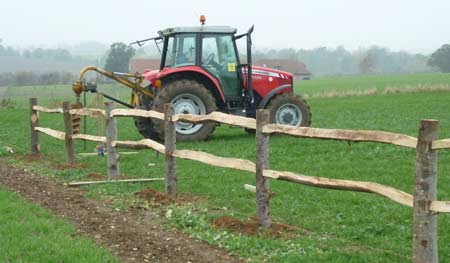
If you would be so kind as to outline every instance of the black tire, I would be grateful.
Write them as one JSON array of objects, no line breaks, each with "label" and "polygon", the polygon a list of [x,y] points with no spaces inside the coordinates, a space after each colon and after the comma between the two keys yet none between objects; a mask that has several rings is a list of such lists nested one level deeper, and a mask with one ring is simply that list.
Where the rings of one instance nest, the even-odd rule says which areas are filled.
[{"label": "black tire", "polygon": [[310,108],[306,102],[301,97],[296,95],[292,93],[283,93],[278,95],[277,95],[272,99],[270,101],[266,108],[270,110],[270,122],[272,123],[289,125],[296,126],[300,126],[309,127],[311,124],[311,113]]},{"label": "black tire", "polygon": [[[180,80],[175,80],[163,86],[154,101],[152,109],[163,113],[164,104],[168,103],[172,103],[175,113],[208,114],[216,110],[217,109],[215,100],[210,91],[202,84],[194,80],[189,80],[184,79]],[[175,126],[177,133],[177,141],[190,141],[207,140],[214,130],[216,126],[216,122],[209,122],[201,124],[192,124],[180,122],[176,122]],[[153,127],[162,141],[164,138],[164,122],[155,119]]]},{"label": "black tire", "polygon": [[[135,125],[139,132],[144,138],[148,138],[154,140],[159,140],[160,137],[157,132],[154,128],[154,124],[152,119],[150,118],[135,117],[134,119],[135,121]],[[136,108],[140,109],[145,110],[150,110],[152,106],[153,100],[149,98],[144,95],[141,95],[140,99],[141,105]]]}]

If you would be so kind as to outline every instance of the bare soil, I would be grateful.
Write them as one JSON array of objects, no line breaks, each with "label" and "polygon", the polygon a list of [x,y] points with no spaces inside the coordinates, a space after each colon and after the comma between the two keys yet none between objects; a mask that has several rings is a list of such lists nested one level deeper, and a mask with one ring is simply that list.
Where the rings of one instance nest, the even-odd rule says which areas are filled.
[{"label": "bare soil", "polygon": [[273,222],[269,228],[264,230],[259,227],[258,219],[254,218],[250,218],[244,221],[231,217],[221,217],[216,219],[213,223],[216,228],[221,229],[225,229],[244,234],[245,235],[259,235],[278,238],[291,236],[296,234],[297,229],[291,226],[279,223]]},{"label": "bare soil", "polygon": [[200,201],[203,201],[207,199],[206,197],[202,197],[190,195],[178,195],[174,198],[167,195],[166,194],[150,188],[146,188],[148,189],[143,189],[142,191],[135,193],[136,196],[144,200],[150,201],[150,202],[158,204],[167,205],[176,203],[177,204],[181,204]]},{"label": "bare soil", "polygon": [[175,198],[173,198],[153,189],[149,188],[148,188],[134,194],[136,195],[136,196],[142,199],[156,203],[166,205],[170,204],[175,203]]},{"label": "bare soil", "polygon": [[80,168],[84,168],[85,166],[86,165],[78,164],[69,164],[63,163],[59,163],[57,164],[53,164],[52,167],[53,169],[62,170],[67,170]]},{"label": "bare soil", "polygon": [[90,179],[97,180],[106,180],[104,179],[108,177],[107,176],[102,174],[93,172],[94,173],[90,173],[86,176]]},{"label": "bare soil", "polygon": [[11,190],[16,192],[31,202],[50,210],[58,216],[72,222],[77,228],[79,234],[88,236],[98,244],[108,248],[124,262],[242,262],[244,261],[218,248],[197,240],[192,239],[174,230],[167,230],[163,225],[163,211],[154,207],[148,210],[135,208],[128,211],[116,211],[101,201],[85,198],[83,189],[66,187],[63,183],[9,165],[0,159],[0,183]]}]

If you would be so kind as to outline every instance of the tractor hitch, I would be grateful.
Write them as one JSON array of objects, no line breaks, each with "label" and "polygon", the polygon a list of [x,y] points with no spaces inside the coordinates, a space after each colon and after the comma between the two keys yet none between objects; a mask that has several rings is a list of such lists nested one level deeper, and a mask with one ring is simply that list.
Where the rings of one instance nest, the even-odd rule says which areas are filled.
[{"label": "tractor hitch", "polygon": [[116,102],[129,108],[134,108],[136,107],[130,104],[115,98],[109,95],[102,93],[98,92],[98,94],[100,94],[104,97],[112,101]]}]

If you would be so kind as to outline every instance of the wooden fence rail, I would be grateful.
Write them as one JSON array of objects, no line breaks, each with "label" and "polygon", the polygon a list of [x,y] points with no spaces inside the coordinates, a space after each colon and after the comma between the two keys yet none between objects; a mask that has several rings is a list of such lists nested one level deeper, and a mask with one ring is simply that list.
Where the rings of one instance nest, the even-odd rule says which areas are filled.
[{"label": "wooden fence rail", "polygon": [[[31,103],[33,111],[38,111],[48,113],[63,113],[63,109],[62,108],[58,108],[52,109],[37,105],[32,105]],[[35,98],[31,98],[30,101],[34,99]]]},{"label": "wooden fence rail", "polygon": [[[438,122],[433,120],[424,120],[420,121],[419,138],[401,134],[379,131],[350,130],[297,127],[269,124],[269,110],[258,110],[256,119],[228,115],[223,113],[215,112],[203,116],[179,114],[173,114],[170,105],[165,105],[165,112],[147,111],[135,109],[113,109],[111,105],[107,105],[106,110],[94,109],[77,109],[67,110],[67,104],[61,109],[50,109],[37,105],[36,99],[30,99],[31,137],[32,145],[36,145],[37,131],[59,139],[69,141],[79,139],[105,143],[112,154],[118,148],[151,149],[166,155],[166,193],[172,196],[176,194],[177,185],[175,157],[198,161],[209,165],[240,170],[256,174],[256,188],[248,185],[244,187],[256,192],[256,208],[259,222],[262,227],[270,227],[269,206],[270,197],[269,178],[322,188],[373,193],[387,198],[393,201],[413,208],[413,259],[414,263],[425,262],[438,262],[437,241],[437,213],[450,213],[450,201],[436,201],[437,177],[437,149],[450,149],[450,139],[437,140],[437,130]],[[415,148],[417,153],[414,195],[409,194],[395,188],[372,182],[334,179],[303,175],[290,172],[275,171],[269,169],[269,142],[271,133],[277,133],[300,137],[334,140],[378,142],[411,148]],[[174,121],[199,123],[212,121],[256,130],[256,163],[242,159],[216,156],[205,152],[189,150],[182,150],[176,149]],[[89,116],[91,117],[106,116],[107,137],[82,134],[72,134],[70,129],[63,132],[39,126],[39,111],[50,113],[65,113],[65,120],[68,114]],[[119,141],[116,136],[117,132],[114,117],[138,117],[155,118],[165,121],[165,145],[149,139],[144,139],[137,141]],[[117,154],[108,160],[108,167],[116,164],[118,172],[119,158]],[[39,147],[33,146],[32,153],[39,153]],[[111,175],[110,179],[118,178],[118,174]]]},{"label": "wooden fence rail", "polygon": [[313,138],[322,139],[341,140],[361,142],[363,141],[368,142],[376,142],[385,143],[412,148],[415,148],[417,144],[417,138],[405,135],[381,131],[365,130],[359,130],[357,131],[353,130],[331,129],[314,128],[304,127],[295,127],[283,125],[270,124],[263,127],[263,133],[267,134],[276,133],[280,133],[293,136]]},{"label": "wooden fence rail", "polygon": [[[199,123],[212,121],[235,126],[252,129],[256,129],[256,121],[255,119],[238,116],[231,115],[219,112],[213,112],[206,115],[179,114],[172,115],[172,122],[180,121],[194,123]],[[116,109],[111,112],[111,117],[135,117],[154,118],[164,120],[164,114],[156,111],[150,110],[150,111],[135,109]]]},{"label": "wooden fence rail", "polygon": [[87,116],[95,118],[101,116],[103,117],[106,116],[105,110],[98,109],[82,108],[80,109],[72,109],[69,111],[71,115],[78,115]]},{"label": "wooden fence rail", "polygon": [[284,172],[269,170],[264,170],[264,176],[270,178],[279,180],[288,181],[311,186],[329,189],[363,192],[378,194],[400,204],[411,207],[413,206],[413,196],[397,189],[372,182],[348,180],[334,179],[303,175],[290,172]]}]

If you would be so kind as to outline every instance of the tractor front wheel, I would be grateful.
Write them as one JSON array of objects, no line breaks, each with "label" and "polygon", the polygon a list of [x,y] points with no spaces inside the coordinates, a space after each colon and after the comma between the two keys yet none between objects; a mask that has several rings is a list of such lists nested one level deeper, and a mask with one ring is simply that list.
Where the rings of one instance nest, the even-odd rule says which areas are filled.
[{"label": "tractor front wheel", "polygon": [[277,124],[294,126],[296,127],[300,126],[304,126],[308,127],[311,123],[311,114],[310,109],[305,100],[298,96],[291,93],[284,93],[278,95],[270,101],[267,107],[270,111],[270,121]]},{"label": "tractor front wheel", "polygon": [[[155,130],[153,121],[151,118],[135,117],[135,125],[141,135],[147,138],[154,140],[159,140],[159,137],[157,131]],[[152,106],[153,100],[149,98],[144,95],[141,95],[140,99],[141,105],[139,105],[138,109],[146,110],[150,110]],[[150,86],[146,88],[150,90]]]},{"label": "tractor front wheel", "polygon": [[[163,112],[164,103],[171,103],[175,114],[183,114],[206,115],[216,110],[216,106],[214,98],[209,90],[202,84],[193,80],[175,80],[163,86],[154,101],[153,110]],[[198,124],[195,124],[183,122],[176,122],[175,127],[177,135],[177,141],[195,141],[208,139],[214,130],[216,125],[216,122],[210,122]],[[154,120],[154,128],[155,128],[163,141],[164,138],[164,124],[162,121]]]}]

